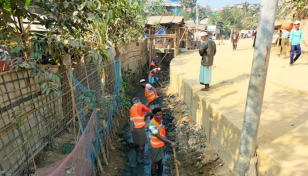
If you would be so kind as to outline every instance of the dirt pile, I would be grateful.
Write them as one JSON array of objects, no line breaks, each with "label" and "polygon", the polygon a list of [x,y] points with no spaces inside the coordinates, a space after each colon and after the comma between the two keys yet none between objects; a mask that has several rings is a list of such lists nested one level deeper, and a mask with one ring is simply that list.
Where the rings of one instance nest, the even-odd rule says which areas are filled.
[{"label": "dirt pile", "polygon": [[[202,127],[195,124],[191,118],[189,114],[189,109],[185,103],[178,96],[171,94],[173,95],[165,95],[162,102],[162,105],[164,113],[164,121],[167,121],[168,126],[166,128],[167,131],[169,131],[168,136],[171,140],[175,140],[179,146],[177,150],[177,157],[179,169],[180,176],[194,176],[199,175],[212,176],[230,176],[232,175],[229,169],[225,166],[224,162],[218,155],[212,146],[207,140],[205,132]],[[169,175],[172,176],[176,174],[175,170],[174,157],[169,157],[165,164],[169,167]]]}]

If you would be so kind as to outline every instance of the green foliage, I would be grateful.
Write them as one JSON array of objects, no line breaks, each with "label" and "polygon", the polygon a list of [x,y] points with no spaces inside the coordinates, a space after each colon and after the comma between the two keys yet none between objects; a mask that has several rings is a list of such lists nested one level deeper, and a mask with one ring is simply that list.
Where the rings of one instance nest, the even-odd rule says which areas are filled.
[{"label": "green foliage", "polygon": [[149,9],[147,9],[149,17],[150,16],[157,16],[164,15],[164,13],[167,13],[166,7],[163,2],[163,0],[156,0],[158,1],[154,1],[151,5],[147,7]]},{"label": "green foliage", "polygon": [[[12,69],[17,71],[19,69],[33,69],[33,76],[40,75],[46,78],[47,84],[42,83],[41,89],[43,93],[49,94],[52,91],[56,91],[56,83],[49,80],[55,80],[56,78],[47,74],[48,70],[43,70],[38,68],[37,63],[40,63],[42,58],[48,56],[51,63],[61,65],[64,57],[67,54],[73,57],[72,61],[78,62],[85,57],[88,63],[98,63],[107,61],[106,48],[106,44],[115,47],[121,44],[140,40],[144,31],[144,20],[140,14],[140,7],[137,3],[131,4],[129,0],[119,0],[115,1],[105,0],[62,0],[58,1],[52,0],[0,0],[0,47],[9,53],[7,64],[11,59],[13,63]],[[35,22],[45,26],[47,30],[45,35],[37,35],[30,32],[30,26]],[[26,18],[30,22],[27,24],[22,23]]]},{"label": "green foliage", "polygon": [[95,106],[94,107],[95,103],[95,97],[93,96],[95,92],[94,90],[88,90],[78,97],[78,100],[83,102],[90,108],[94,108]]},{"label": "green foliage", "polygon": [[280,0],[279,3],[280,5],[278,11],[278,15],[276,15],[280,18],[293,19],[293,20],[298,19],[296,20],[306,19],[308,16],[308,1],[306,0],[291,0],[293,1],[287,0]]},{"label": "green foliage", "polygon": [[209,24],[216,25],[220,28],[222,28],[225,30],[230,30],[230,27],[233,26],[239,30],[246,29],[252,29],[256,28],[259,15],[259,11],[255,9],[251,9],[250,10],[249,5],[246,1],[246,3],[244,3],[243,8],[236,8],[228,9],[230,8],[225,8],[221,11],[217,12],[215,15],[211,16],[209,20]]},{"label": "green foliage", "polygon": [[63,154],[69,154],[74,148],[74,144],[72,144],[69,140],[67,143],[60,146],[61,152]]}]

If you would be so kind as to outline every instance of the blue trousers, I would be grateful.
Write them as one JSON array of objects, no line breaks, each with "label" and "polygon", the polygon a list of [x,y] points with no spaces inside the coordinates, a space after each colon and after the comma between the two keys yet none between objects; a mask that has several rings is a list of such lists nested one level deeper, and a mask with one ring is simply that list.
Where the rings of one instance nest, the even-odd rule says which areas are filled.
[{"label": "blue trousers", "polygon": [[[291,45],[290,58],[290,64],[294,64],[292,63],[294,62],[300,57],[301,53],[301,49],[300,45]],[[296,53],[295,59],[294,57],[295,51]]]}]

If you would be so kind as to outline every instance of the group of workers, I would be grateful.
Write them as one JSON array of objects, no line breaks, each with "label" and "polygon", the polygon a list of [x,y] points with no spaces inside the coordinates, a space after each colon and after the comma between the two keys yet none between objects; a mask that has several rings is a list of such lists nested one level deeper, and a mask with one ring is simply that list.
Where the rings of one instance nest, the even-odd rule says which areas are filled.
[{"label": "group of workers", "polygon": [[[177,147],[177,144],[174,142],[169,140],[165,137],[166,133],[165,128],[162,122],[163,116],[162,110],[159,106],[158,95],[156,89],[149,83],[145,79],[141,79],[140,83],[142,87],[145,91],[145,96],[147,99],[147,105],[142,104],[139,98],[133,98],[133,104],[130,110],[130,130],[132,131],[132,135],[136,148],[136,159],[138,165],[144,165],[144,152],[145,146],[148,142],[146,131],[146,122],[149,116],[151,117],[148,127],[150,133],[149,136],[150,141],[149,150],[151,157],[152,162],[151,167],[151,176],[159,176],[163,174],[163,167],[162,160],[164,157],[166,152],[166,148],[165,143],[169,143],[173,148]],[[160,69],[157,64],[157,57],[152,60],[151,66],[151,71],[149,75],[149,81],[152,83],[156,83],[158,79],[157,78],[157,74]],[[145,112],[147,113],[145,116]]]}]

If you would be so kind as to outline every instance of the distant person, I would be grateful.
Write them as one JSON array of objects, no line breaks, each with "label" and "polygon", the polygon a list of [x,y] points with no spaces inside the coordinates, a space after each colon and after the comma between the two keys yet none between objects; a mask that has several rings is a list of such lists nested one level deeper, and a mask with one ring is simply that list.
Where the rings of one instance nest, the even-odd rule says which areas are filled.
[{"label": "distant person", "polygon": [[156,84],[158,81],[158,73],[161,69],[158,67],[159,68],[155,68],[150,71],[149,76],[149,83],[154,84]]},{"label": "distant person", "polygon": [[282,37],[281,39],[282,35],[282,30],[279,30],[278,34],[279,36],[277,44],[278,46],[281,45]]},{"label": "distant person", "polygon": [[255,45],[257,36],[257,32],[256,30],[255,34],[253,46],[255,49]]},{"label": "distant person", "polygon": [[151,175],[154,176],[162,175],[163,171],[163,167],[162,160],[164,157],[166,153],[167,149],[165,145],[165,143],[169,143],[174,148],[178,147],[176,146],[178,145],[174,142],[169,140],[165,137],[166,133],[165,127],[162,122],[163,117],[162,110],[161,108],[156,108],[152,110],[153,115],[154,113],[154,118],[149,122],[150,138],[150,143],[149,150],[151,157],[152,162],[151,167]]},{"label": "distant person", "polygon": [[214,41],[209,39],[208,38],[208,34],[205,32],[203,32],[199,34],[201,37],[201,41],[202,39],[201,45],[199,49],[199,53],[202,58],[200,70],[199,80],[200,84],[205,85],[205,87],[200,90],[203,91],[209,91],[211,81],[212,73],[212,68],[214,57],[216,53],[216,45]]},{"label": "distant person", "polygon": [[153,59],[151,63],[151,68],[149,69],[153,70],[153,69],[158,67],[157,61],[158,63],[157,59],[158,61],[158,56],[157,56],[154,58]]},{"label": "distant person", "polygon": [[254,40],[255,36],[255,31],[253,31],[251,37],[252,35],[252,40]]},{"label": "distant person", "polygon": [[[148,142],[145,129],[146,125],[145,121],[147,120],[148,116],[152,115],[151,114],[151,110],[141,103],[140,99],[139,98],[135,98],[134,97],[133,102],[134,103],[130,110],[130,129],[132,132],[133,141],[138,148],[136,151],[137,163],[140,165],[144,163],[144,147],[147,142]],[[148,112],[146,116],[144,112]]]},{"label": "distant person", "polygon": [[234,52],[237,48],[237,44],[239,40],[239,35],[235,29],[231,37],[231,41],[233,45],[233,50]]},{"label": "distant person", "polygon": [[289,40],[290,32],[287,30],[283,30],[285,29],[281,30],[281,44],[280,53],[278,55],[279,58],[281,55],[285,55],[284,59],[288,58],[287,57],[287,48],[289,45]]},{"label": "distant person", "polygon": [[[300,21],[295,21],[294,24],[294,28],[296,28],[292,30],[290,34],[289,44],[290,56],[290,66],[293,66],[293,62],[294,63],[297,61],[301,54],[301,50],[300,41],[301,41],[301,39],[307,48],[307,45],[303,37],[303,32],[299,29],[300,25]],[[294,54],[296,51],[296,56],[294,59]]]}]

